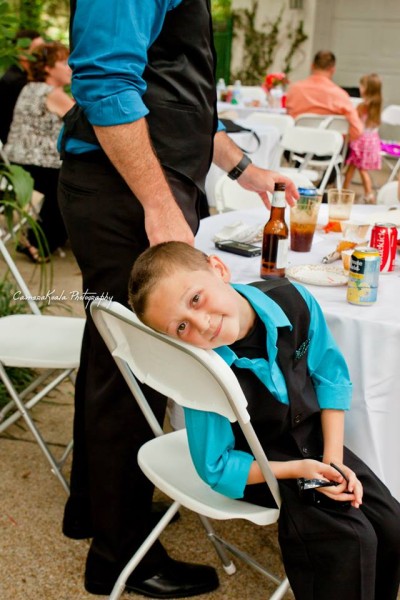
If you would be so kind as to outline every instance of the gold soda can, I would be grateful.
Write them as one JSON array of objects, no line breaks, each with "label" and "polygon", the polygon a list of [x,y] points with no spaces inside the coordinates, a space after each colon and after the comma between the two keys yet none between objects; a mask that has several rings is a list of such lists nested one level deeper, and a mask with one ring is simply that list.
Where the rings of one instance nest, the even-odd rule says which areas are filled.
[{"label": "gold soda can", "polygon": [[356,248],[352,254],[350,261],[350,267],[347,294],[347,301],[358,306],[369,306],[376,302],[379,279],[380,265],[380,256],[379,251],[375,248],[370,248]]}]

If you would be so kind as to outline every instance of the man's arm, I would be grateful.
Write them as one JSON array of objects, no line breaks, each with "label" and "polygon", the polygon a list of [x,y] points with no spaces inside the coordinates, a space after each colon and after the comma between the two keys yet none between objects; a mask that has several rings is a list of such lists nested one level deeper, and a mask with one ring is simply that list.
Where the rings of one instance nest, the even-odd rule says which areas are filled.
[{"label": "man's arm", "polygon": [[[261,198],[267,207],[270,208],[270,202],[267,192],[273,193],[275,183],[283,181],[286,185],[286,199],[289,204],[293,205],[298,197],[297,189],[292,180],[276,172],[261,168],[254,165],[250,164],[244,171],[236,181],[244,188],[258,193]],[[227,172],[229,172],[239,163],[243,156],[243,152],[231,139],[224,131],[218,131],[214,137],[214,147],[213,162],[218,166]]]},{"label": "man's arm", "polygon": [[351,141],[356,139],[361,136],[364,130],[364,127],[357,110],[355,106],[351,103],[350,97],[345,99],[343,108],[342,113],[345,116],[349,123],[349,138]]},{"label": "man's arm", "polygon": [[142,204],[145,212],[145,226],[147,235],[151,245],[165,241],[178,240],[193,244],[194,240],[193,234],[175,200],[164,175],[162,168],[152,148],[145,118],[130,123],[105,127],[94,126],[95,133],[102,147],[129,187]]}]

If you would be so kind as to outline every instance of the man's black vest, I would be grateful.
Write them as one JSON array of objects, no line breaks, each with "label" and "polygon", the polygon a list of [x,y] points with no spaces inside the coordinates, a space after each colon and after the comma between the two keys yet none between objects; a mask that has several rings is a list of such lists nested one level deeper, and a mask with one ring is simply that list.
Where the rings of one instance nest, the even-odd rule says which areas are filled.
[{"label": "man's black vest", "polygon": [[[187,177],[203,190],[205,177],[212,159],[213,137],[217,125],[214,59],[215,57],[209,0],[183,0],[178,7],[167,13],[161,33],[149,49],[148,54],[148,64],[143,75],[148,87],[142,99],[150,112],[146,117],[153,146],[162,165]],[[93,130],[80,107],[76,106],[65,116],[66,135],[94,143],[98,143]],[[71,25],[74,17],[77,0],[71,0]]]}]

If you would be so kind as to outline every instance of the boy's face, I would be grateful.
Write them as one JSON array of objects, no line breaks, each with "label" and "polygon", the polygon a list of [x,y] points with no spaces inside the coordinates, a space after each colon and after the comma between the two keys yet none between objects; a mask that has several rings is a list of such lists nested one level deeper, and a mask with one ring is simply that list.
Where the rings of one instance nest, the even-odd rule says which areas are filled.
[{"label": "boy's face", "polygon": [[184,268],[177,268],[171,276],[161,278],[149,296],[146,312],[144,316],[147,324],[156,330],[204,349],[212,349],[224,345],[229,345],[246,334],[251,325],[251,309],[246,300],[229,285],[230,273],[225,264],[216,256],[209,256],[209,269],[189,271]]}]

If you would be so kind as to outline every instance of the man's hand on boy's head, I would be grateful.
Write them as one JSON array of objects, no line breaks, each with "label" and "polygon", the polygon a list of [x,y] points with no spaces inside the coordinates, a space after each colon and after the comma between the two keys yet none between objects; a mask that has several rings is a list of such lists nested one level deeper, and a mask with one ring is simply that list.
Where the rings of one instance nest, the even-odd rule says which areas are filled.
[{"label": "man's hand on boy's head", "polygon": [[269,210],[271,206],[267,191],[273,194],[275,183],[286,183],[286,201],[291,206],[295,204],[299,196],[297,189],[293,181],[287,177],[277,172],[260,168],[252,164],[250,164],[236,181],[244,188],[251,191],[257,192]]}]

